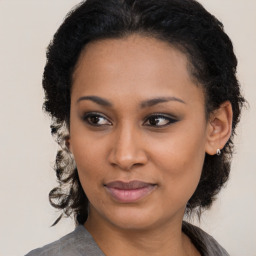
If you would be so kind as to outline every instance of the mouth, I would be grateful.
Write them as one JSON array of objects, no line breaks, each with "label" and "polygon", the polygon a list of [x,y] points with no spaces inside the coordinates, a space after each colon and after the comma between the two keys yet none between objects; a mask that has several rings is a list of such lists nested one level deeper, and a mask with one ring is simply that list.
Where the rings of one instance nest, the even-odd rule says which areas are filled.
[{"label": "mouth", "polygon": [[140,181],[134,180],[136,181],[125,182],[119,181],[115,181],[105,184],[104,186],[112,198],[116,201],[123,203],[130,203],[138,201],[144,198],[150,194],[156,187],[158,185]]}]

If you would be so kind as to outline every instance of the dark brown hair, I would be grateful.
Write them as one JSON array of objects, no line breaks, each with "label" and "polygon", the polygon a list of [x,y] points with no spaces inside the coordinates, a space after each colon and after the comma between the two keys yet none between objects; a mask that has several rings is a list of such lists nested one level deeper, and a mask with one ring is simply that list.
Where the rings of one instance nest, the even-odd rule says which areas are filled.
[{"label": "dark brown hair", "polygon": [[187,213],[191,213],[196,209],[208,208],[212,203],[214,198],[229,177],[231,156],[233,151],[233,138],[243,104],[245,100],[240,93],[240,87],[236,77],[237,60],[234,54],[231,41],[224,31],[221,22],[203,8],[201,4],[193,0],[89,0],[83,2],[70,12],[56,33],[48,48],[46,64],[43,79],[43,87],[45,91],[45,98],[44,109],[52,116],[52,133],[56,138],[62,149],[57,154],[55,168],[59,186],[53,189],[49,195],[51,204],[55,207],[61,209],[66,216],[74,215],[78,223],[84,223],[88,216],[88,200],[81,186],[75,164],[65,146],[65,137],[68,133],[70,110],[70,92],[72,85],[72,75],[80,53],[87,43],[97,40],[109,38],[122,38],[135,33],[150,36],[167,42],[185,53],[189,61],[191,74],[196,81],[202,86],[205,92],[207,116],[225,101],[231,101],[233,113],[232,133],[231,137],[224,147],[220,156],[206,154],[200,182],[195,192],[188,202]]}]

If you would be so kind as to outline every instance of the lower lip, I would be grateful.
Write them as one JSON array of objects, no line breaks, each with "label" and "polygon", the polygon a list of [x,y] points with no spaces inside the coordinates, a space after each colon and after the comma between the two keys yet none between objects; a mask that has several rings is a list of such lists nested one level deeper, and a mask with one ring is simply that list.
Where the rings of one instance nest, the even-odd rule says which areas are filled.
[{"label": "lower lip", "polygon": [[156,185],[148,185],[148,186],[136,189],[120,189],[108,187],[106,187],[107,190],[114,199],[119,202],[126,203],[130,203],[135,202],[144,198],[152,192],[156,187]]}]

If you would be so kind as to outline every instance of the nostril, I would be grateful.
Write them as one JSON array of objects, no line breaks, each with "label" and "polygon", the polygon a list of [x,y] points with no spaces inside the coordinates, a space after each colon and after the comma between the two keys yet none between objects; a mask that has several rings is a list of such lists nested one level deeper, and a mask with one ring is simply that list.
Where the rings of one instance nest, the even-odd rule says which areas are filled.
[{"label": "nostril", "polygon": [[138,133],[134,130],[134,127],[126,126],[122,126],[118,132],[113,138],[112,144],[109,150],[108,160],[112,166],[117,166],[123,170],[131,170],[134,166],[138,167],[144,165],[147,161],[147,156],[145,146],[140,138]]},{"label": "nostril", "polygon": [[140,154],[137,154],[124,157],[125,156],[116,155],[112,154],[109,159],[110,163],[113,167],[117,167],[123,170],[131,170],[135,167],[140,167],[146,164],[148,160],[148,159],[145,153],[141,152]]}]

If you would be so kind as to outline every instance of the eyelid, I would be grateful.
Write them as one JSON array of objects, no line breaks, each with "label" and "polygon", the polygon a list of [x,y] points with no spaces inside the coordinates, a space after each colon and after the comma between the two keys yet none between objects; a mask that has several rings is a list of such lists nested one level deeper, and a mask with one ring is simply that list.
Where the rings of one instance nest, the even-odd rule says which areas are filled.
[{"label": "eyelid", "polygon": [[166,124],[158,126],[156,124],[155,126],[148,124],[150,125],[145,125],[148,126],[156,128],[163,128],[172,124],[180,120],[175,116],[170,114],[162,113],[154,113],[152,114],[151,114],[146,117],[144,123],[143,121],[144,126],[145,124],[148,120],[149,118],[153,117],[164,118],[170,121]]},{"label": "eyelid", "polygon": [[[177,117],[171,114],[161,113],[153,113],[146,116],[143,122],[143,125],[156,128],[163,128],[172,124],[178,121],[179,121]],[[104,114],[100,112],[86,112],[82,114],[81,119],[88,124],[88,125],[97,127],[112,126],[113,124],[108,117]],[[162,125],[158,125],[144,124],[151,118],[162,118],[167,120],[168,121],[166,124]],[[94,124],[87,119],[90,117],[96,117],[103,118],[110,124]]]},{"label": "eyelid", "polygon": [[[103,114],[99,112],[85,112],[84,114],[83,112],[81,119],[82,117],[82,120],[86,122],[88,124],[92,126],[99,127],[104,126],[108,126],[113,125],[111,121],[110,121],[108,117]],[[101,125],[93,124],[90,122],[88,120],[89,117],[94,117],[92,116],[96,117],[95,116],[106,119],[110,124]]]}]

